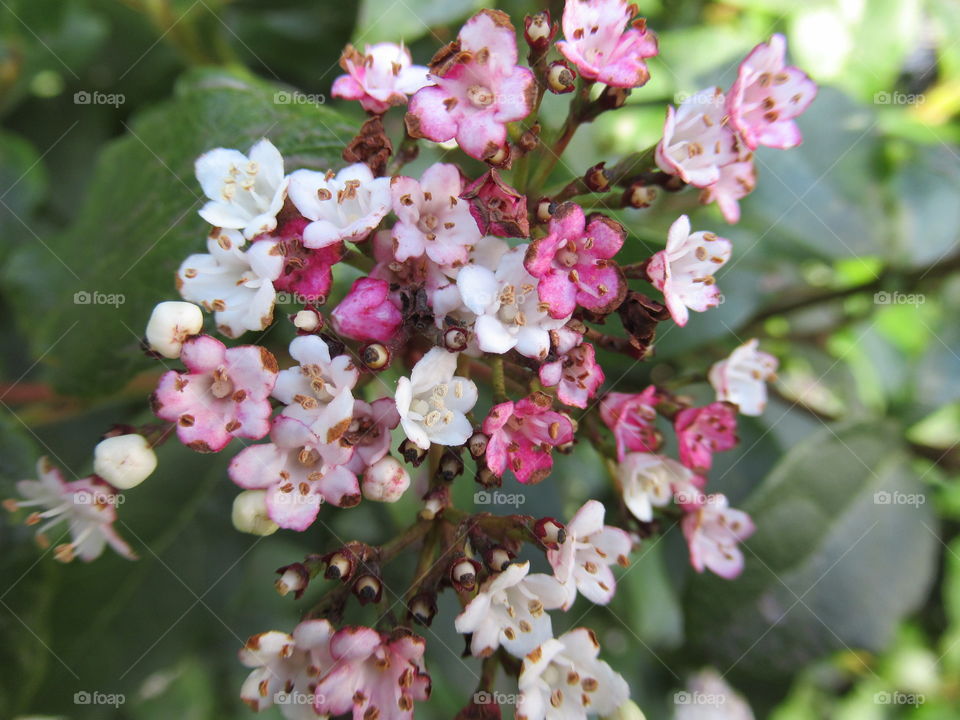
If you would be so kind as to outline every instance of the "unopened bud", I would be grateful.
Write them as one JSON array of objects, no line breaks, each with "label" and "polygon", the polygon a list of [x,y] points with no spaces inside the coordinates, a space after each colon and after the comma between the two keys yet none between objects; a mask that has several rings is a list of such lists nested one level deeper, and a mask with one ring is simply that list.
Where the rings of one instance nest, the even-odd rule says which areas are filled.
[{"label": "unopened bud", "polygon": [[451,482],[464,472],[464,465],[463,461],[457,453],[450,449],[446,449],[441,457],[438,467],[438,474],[445,482]]},{"label": "unopened bud", "polygon": [[620,706],[611,714],[604,716],[606,720],[646,720],[646,716],[633,700],[628,700]]},{"label": "unopened bud", "polygon": [[427,520],[432,520],[444,510],[450,504],[450,495],[448,486],[444,485],[433,487],[424,497],[424,506],[419,514],[420,518]]},{"label": "unopened bud", "polygon": [[484,558],[487,565],[493,572],[501,572],[508,567],[515,557],[515,555],[502,546],[494,546],[488,550]]},{"label": "unopened bud", "polygon": [[310,576],[309,572],[305,566],[301,563],[295,563],[279,568],[276,572],[281,575],[275,582],[275,587],[277,591],[281,596],[285,596],[292,592],[295,594],[295,598],[299,599],[309,584]]},{"label": "unopened bud", "polygon": [[428,454],[428,450],[421,448],[408,438],[399,445],[399,451],[406,462],[416,467],[420,466]]},{"label": "unopened bud", "polygon": [[364,498],[371,501],[391,503],[398,501],[410,485],[410,476],[405,467],[392,456],[387,455],[366,469],[362,481],[362,491]]},{"label": "unopened bud", "polygon": [[559,413],[564,416],[570,423],[572,428],[571,440],[569,442],[560,444],[555,447],[557,451],[565,454],[571,452],[575,444],[577,434],[579,427],[578,421],[571,414],[564,412]]},{"label": "unopened bud", "polygon": [[485,455],[489,439],[487,435],[478,431],[473,434],[467,441],[467,446],[470,453],[473,458],[478,459]]},{"label": "unopened bud", "polygon": [[597,99],[597,103],[605,110],[612,110],[621,108],[625,103],[630,94],[631,89],[625,88],[606,86]]},{"label": "unopened bud", "polygon": [[538,222],[543,223],[549,222],[555,210],[555,204],[548,198],[542,198],[538,203],[536,209],[536,217]]},{"label": "unopened bud", "polygon": [[164,357],[174,359],[179,357],[184,343],[189,337],[199,334],[203,328],[203,315],[200,307],[192,303],[180,301],[168,301],[160,303],[154,307],[146,328],[146,341],[150,349]]},{"label": "unopened bud", "polygon": [[498,488],[502,486],[502,478],[494,473],[490,468],[485,465],[478,469],[475,479],[478,484],[487,489]]},{"label": "unopened bud", "polygon": [[130,489],[142,483],[157,467],[157,456],[147,440],[140,434],[127,434],[105,438],[94,449],[94,472],[104,480],[119,489]]},{"label": "unopened bud", "polygon": [[453,562],[450,571],[450,579],[455,589],[459,592],[474,590],[477,584],[477,578],[481,568],[480,564],[477,561],[464,557]]},{"label": "unopened bud", "polygon": [[564,525],[553,518],[547,517],[537,520],[534,527],[534,532],[543,545],[556,549],[559,545],[563,544],[566,538],[566,533]]},{"label": "unopened bud", "polygon": [[624,204],[630,207],[640,209],[649,207],[655,199],[657,195],[657,190],[653,187],[647,186],[640,182],[635,182],[625,192],[623,198]]},{"label": "unopened bud", "polygon": [[542,52],[547,49],[556,31],[551,21],[551,16],[548,10],[544,10],[531,15],[527,15],[524,19],[524,37],[529,46],[535,51]]},{"label": "unopened bud", "polygon": [[541,128],[538,122],[529,129],[523,132],[520,136],[517,142],[518,148],[524,153],[532,152],[540,143],[540,134]]},{"label": "unopened bud", "polygon": [[362,348],[360,354],[360,358],[364,366],[371,370],[376,371],[381,370],[389,366],[391,359],[391,354],[387,347],[380,343],[371,343]]},{"label": "unopened bud", "polygon": [[237,495],[233,502],[231,517],[233,525],[238,531],[255,535],[266,536],[275,532],[280,528],[268,517],[266,501],[266,490],[246,490]]},{"label": "unopened bud", "polygon": [[506,144],[494,150],[482,159],[491,166],[499,168],[509,168],[511,161],[511,152],[509,146]]},{"label": "unopened bud", "polygon": [[451,352],[459,352],[465,350],[468,345],[468,334],[465,328],[455,326],[447,329],[444,334],[443,339],[444,347]]},{"label": "unopened bud", "polygon": [[382,596],[382,583],[375,575],[368,573],[358,577],[353,586],[353,591],[356,596],[362,605],[379,602]]},{"label": "unopened bud", "polygon": [[296,313],[292,318],[292,322],[299,331],[306,333],[312,333],[323,327],[323,323],[322,318],[317,311],[310,309],[305,309]]},{"label": "unopened bud", "polygon": [[425,626],[430,625],[437,612],[437,607],[435,599],[432,594],[422,593],[415,596],[410,602],[408,607],[411,617],[418,623]]},{"label": "unopened bud", "polygon": [[562,60],[558,60],[551,63],[547,72],[547,87],[553,94],[566,94],[572,92],[575,88],[576,74],[569,64]]},{"label": "unopened bud", "polygon": [[610,182],[605,170],[605,163],[601,162],[588,169],[583,178],[584,183],[591,192],[604,192],[610,189]]}]

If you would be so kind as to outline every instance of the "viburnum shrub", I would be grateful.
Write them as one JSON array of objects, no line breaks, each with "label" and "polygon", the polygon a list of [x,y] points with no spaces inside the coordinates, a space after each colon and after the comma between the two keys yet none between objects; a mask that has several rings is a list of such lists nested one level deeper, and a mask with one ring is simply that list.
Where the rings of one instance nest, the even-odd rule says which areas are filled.
[{"label": "viburnum shrub", "polygon": [[[744,567],[738,544],[753,533],[752,519],[707,488],[712,456],[737,444],[737,416],[762,414],[778,361],[750,339],[706,372],[717,401],[696,407],[676,384],[623,393],[603,365],[612,352],[640,361],[651,356],[658,323],[687,324],[690,312],[705,312],[722,301],[715,274],[735,253],[733,242],[677,216],[660,250],[642,262],[618,263],[620,251],[636,242],[621,223],[591,208],[645,208],[659,194],[698,189],[700,203],[716,203],[728,223],[738,221],[738,202],[755,188],[753,149],[795,147],[802,140],[794,120],[811,102],[817,89],[802,71],[786,64],[784,39],[777,34],[743,59],[731,89],[707,88],[668,108],[660,142],[610,165],[598,163],[562,187],[544,189],[579,126],[616,109],[650,78],[645,60],[659,53],[656,35],[624,0],[567,0],[559,30],[546,11],[524,18],[525,67],[512,20],[502,11],[481,10],[424,66],[415,65],[403,44],[345,48],[332,95],[361,103],[369,118],[344,153],[346,166],[322,171],[290,168],[268,137],[242,149],[212,148],[196,160],[196,178],[208,200],[199,213],[211,226],[205,251],[185,258],[175,277],[181,299],[157,304],[147,324],[146,343],[155,355],[183,365],[162,375],[150,401],[159,423],[116,429],[95,448],[94,475],[72,483],[44,458],[10,509],[27,508],[41,543],[55,524],[67,523],[71,541],[55,548],[58,560],[94,560],[107,545],[128,558],[134,554],[114,530],[117,491],[133,488],[156,470],[154,447],[172,437],[200,453],[234,452],[228,476],[241,489],[231,512],[236,529],[254,534],[308,530],[324,516],[367,502],[394,502],[410,491],[422,495],[423,507],[405,530],[375,546],[357,541],[321,549],[278,570],[279,594],[305,598],[318,574],[333,582],[291,632],[271,630],[249,638],[239,657],[251,671],[239,694],[254,711],[278,704],[288,719],[349,714],[356,720],[410,718],[430,694],[426,639],[412,629],[432,624],[441,592],[454,594],[462,610],[453,623],[483,666],[481,684],[458,718],[501,717],[490,691],[499,666],[517,679],[517,718],[641,717],[624,678],[600,658],[597,637],[586,627],[554,636],[551,616],[569,610],[579,595],[603,606],[615,595],[617,571],[645,539],[679,522],[694,569],[734,580]],[[553,460],[580,442],[590,442],[604,457],[617,503],[586,502],[571,518],[500,515],[454,506],[450,487],[470,468],[483,491],[515,483],[565,483]],[[227,342],[291,321],[297,334],[282,362],[262,345]],[[404,555],[416,556],[415,571],[397,603],[384,598],[383,568]],[[571,95],[566,121],[554,132],[542,131],[537,115],[546,92]],[[449,153],[414,178],[402,172],[423,142],[444,143]],[[349,604],[379,604],[374,627],[343,623]],[[405,136],[395,144],[387,135],[382,116],[405,104]],[[279,292],[304,300],[290,319],[273,314]],[[343,294],[333,280],[346,263],[363,270]],[[395,385],[377,376],[390,366],[402,370]],[[605,322],[616,314],[626,334],[611,333]],[[540,573],[520,553],[544,555]],[[286,702],[294,692],[309,702]]]}]

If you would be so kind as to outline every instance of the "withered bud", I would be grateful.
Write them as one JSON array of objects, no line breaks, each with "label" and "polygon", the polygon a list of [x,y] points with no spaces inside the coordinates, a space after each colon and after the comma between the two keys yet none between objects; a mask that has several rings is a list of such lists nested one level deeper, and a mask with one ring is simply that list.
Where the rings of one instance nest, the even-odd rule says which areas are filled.
[{"label": "withered bud", "polygon": [[425,626],[430,625],[437,612],[437,606],[434,594],[421,593],[413,597],[408,606],[409,613],[413,620],[419,624]]},{"label": "withered bud", "polygon": [[438,467],[438,474],[445,482],[451,482],[464,472],[464,464],[459,454],[448,448],[441,457]]},{"label": "withered bud", "polygon": [[420,518],[426,520],[432,520],[444,510],[450,503],[450,495],[448,486],[442,485],[432,488],[424,497],[424,506],[419,515]]},{"label": "withered bud", "polygon": [[391,359],[391,354],[388,348],[380,343],[370,343],[362,348],[360,354],[360,358],[366,368],[375,371],[381,370],[389,366]]},{"label": "withered bud", "polygon": [[460,352],[466,349],[468,345],[468,334],[465,328],[455,326],[447,329],[444,334],[443,339],[444,347],[451,352]]},{"label": "withered bud", "polygon": [[484,456],[486,451],[489,440],[488,436],[482,432],[477,431],[467,440],[467,447],[472,457],[478,459]]},{"label": "withered bud", "polygon": [[597,99],[598,105],[605,110],[612,110],[621,108],[625,103],[631,91],[629,88],[623,88],[606,86]]},{"label": "withered bud", "polygon": [[380,116],[373,116],[364,122],[359,132],[347,145],[343,151],[342,156],[347,163],[365,163],[376,177],[384,174],[390,157],[393,152],[393,146],[386,133]]},{"label": "withered bud", "polygon": [[478,469],[475,479],[478,484],[487,489],[499,488],[502,484],[502,478],[496,474],[485,465]]},{"label": "withered bud", "polygon": [[277,591],[281,596],[285,596],[291,592],[295,593],[295,598],[299,599],[307,587],[310,579],[310,573],[304,564],[300,563],[294,563],[275,570],[280,576],[275,583],[275,587]]},{"label": "withered bud", "polygon": [[583,177],[584,184],[593,192],[604,192],[610,189],[610,182],[605,170],[605,162],[600,162],[587,170]]},{"label": "withered bud", "polygon": [[536,209],[536,217],[537,221],[544,224],[549,222],[555,210],[555,204],[550,198],[543,198],[538,201]]},{"label": "withered bud", "polygon": [[566,61],[558,60],[551,63],[548,69],[546,83],[549,90],[555,94],[566,94],[571,92],[575,89],[576,73]]},{"label": "withered bud", "polygon": [[633,349],[635,357],[642,358],[647,355],[654,340],[658,323],[670,318],[669,310],[661,303],[635,291],[629,291],[626,298],[617,311],[622,321],[624,328],[630,336],[630,343]]},{"label": "withered bud", "polygon": [[419,467],[428,455],[428,451],[421,448],[414,443],[410,439],[406,439],[399,445],[399,450],[405,461],[415,467]]},{"label": "withered bud", "polygon": [[657,192],[656,188],[648,186],[640,182],[635,182],[624,191],[623,202],[627,206],[639,209],[646,208],[650,206],[657,196]]},{"label": "withered bud", "polygon": [[531,15],[527,15],[524,19],[524,38],[531,49],[541,53],[547,49],[557,30],[556,26],[551,23],[551,16],[548,10],[544,10]]},{"label": "withered bud", "polygon": [[538,122],[529,129],[523,132],[520,136],[517,142],[518,148],[524,153],[532,152],[540,143],[540,134],[541,128]]},{"label": "withered bud", "polygon": [[494,167],[501,168],[509,168],[512,160],[510,146],[506,144],[502,146],[492,148],[489,152],[484,155],[483,160],[488,164]]},{"label": "withered bud", "polygon": [[369,603],[377,603],[381,600],[382,594],[382,583],[378,577],[371,573],[367,573],[357,578],[353,585],[352,590],[355,595],[358,599],[361,605],[365,605]]},{"label": "withered bud", "polygon": [[327,565],[324,575],[325,579],[348,581],[353,573],[355,564],[353,554],[340,550],[330,554],[325,558]]},{"label": "withered bud", "polygon": [[490,548],[485,554],[484,559],[489,569],[495,572],[501,572],[509,566],[516,556],[503,546],[498,545]]},{"label": "withered bud", "polygon": [[477,578],[481,569],[480,563],[475,560],[466,557],[462,557],[453,561],[451,565],[449,575],[451,583],[458,592],[471,591],[475,589],[477,585]]},{"label": "withered bud", "polygon": [[536,521],[534,528],[534,532],[542,544],[554,550],[565,541],[566,537],[565,526],[554,518],[546,517]]}]

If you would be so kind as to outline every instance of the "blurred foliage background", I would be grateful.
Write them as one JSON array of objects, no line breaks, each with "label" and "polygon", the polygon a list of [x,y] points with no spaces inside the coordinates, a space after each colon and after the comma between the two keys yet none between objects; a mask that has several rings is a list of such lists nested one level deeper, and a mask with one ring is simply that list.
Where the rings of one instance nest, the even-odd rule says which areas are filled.
[{"label": "blurred foliage background", "polygon": [[[666,229],[680,212],[734,240],[734,258],[718,277],[726,302],[686,326],[661,332],[654,361],[639,365],[607,357],[607,376],[620,390],[693,378],[692,396],[709,398],[702,373],[738,343],[755,335],[782,360],[768,413],[741,421],[741,447],[719,459],[710,484],[755,516],[759,531],[747,544],[747,570],[735,583],[692,574],[676,527],[642,545],[611,608],[578,605],[556,625],[588,624],[599,630],[606,657],[627,679],[650,720],[669,717],[689,672],[711,665],[751,701],[757,716],[784,720],[960,717],[960,489],[957,444],[960,434],[960,149],[960,5],[952,0],[661,0],[639,7],[662,41],[649,84],[577,136],[565,161],[575,172],[657,142],[666,103],[709,84],[729,85],[741,57],[776,30],[786,34],[794,61],[824,86],[801,124],[806,142],[796,151],[758,153],[759,188],[743,204],[743,221],[728,229],[714,208],[699,209],[694,192],[663,198],[650,210],[621,212],[637,260],[663,244]],[[90,470],[90,449],[110,423],[145,421],[144,400],[159,371],[137,352],[140,334],[153,303],[174,296],[173,274],[181,259],[204,245],[192,160],[214,145],[243,148],[268,135],[295,167],[330,168],[361,118],[356,108],[325,101],[343,44],[403,39],[421,63],[478,7],[497,5],[520,22],[535,2],[455,0],[0,0],[0,318],[5,340],[0,350],[0,488],[7,497],[43,453],[81,474]],[[250,718],[237,696],[245,671],[234,658],[246,636],[269,628],[290,629],[310,602],[278,597],[272,586],[273,569],[336,542],[320,529],[256,539],[233,531],[225,457],[195,456],[173,443],[163,447],[159,474],[125,498],[119,528],[142,556],[136,564],[109,555],[88,566],[61,566],[32,546],[30,529],[3,520],[0,529],[0,717]],[[474,684],[475,661],[458,662],[464,642],[451,629],[456,608],[446,601],[427,636],[435,699],[417,717],[451,718]],[[526,492],[522,512],[565,517],[588,496],[610,499],[599,457],[585,444],[559,464],[553,479]],[[414,515],[413,493],[405,502],[326,515],[337,537],[381,542]],[[75,705],[76,691],[125,694],[119,709]],[[120,305],[76,304],[77,291],[123,294]],[[566,100],[551,97],[545,121],[560,124]],[[288,330],[279,326],[266,341],[282,351]],[[427,151],[408,172],[415,174],[439,155]],[[461,480],[459,501],[469,508],[472,488]]]}]

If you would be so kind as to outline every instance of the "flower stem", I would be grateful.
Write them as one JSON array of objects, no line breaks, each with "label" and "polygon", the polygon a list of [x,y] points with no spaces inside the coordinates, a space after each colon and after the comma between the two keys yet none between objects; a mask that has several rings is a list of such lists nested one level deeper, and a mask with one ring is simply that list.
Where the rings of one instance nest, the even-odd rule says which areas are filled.
[{"label": "flower stem", "polygon": [[495,356],[491,361],[492,374],[491,381],[493,389],[494,398],[496,402],[504,402],[509,399],[505,387],[504,361],[502,356]]}]

